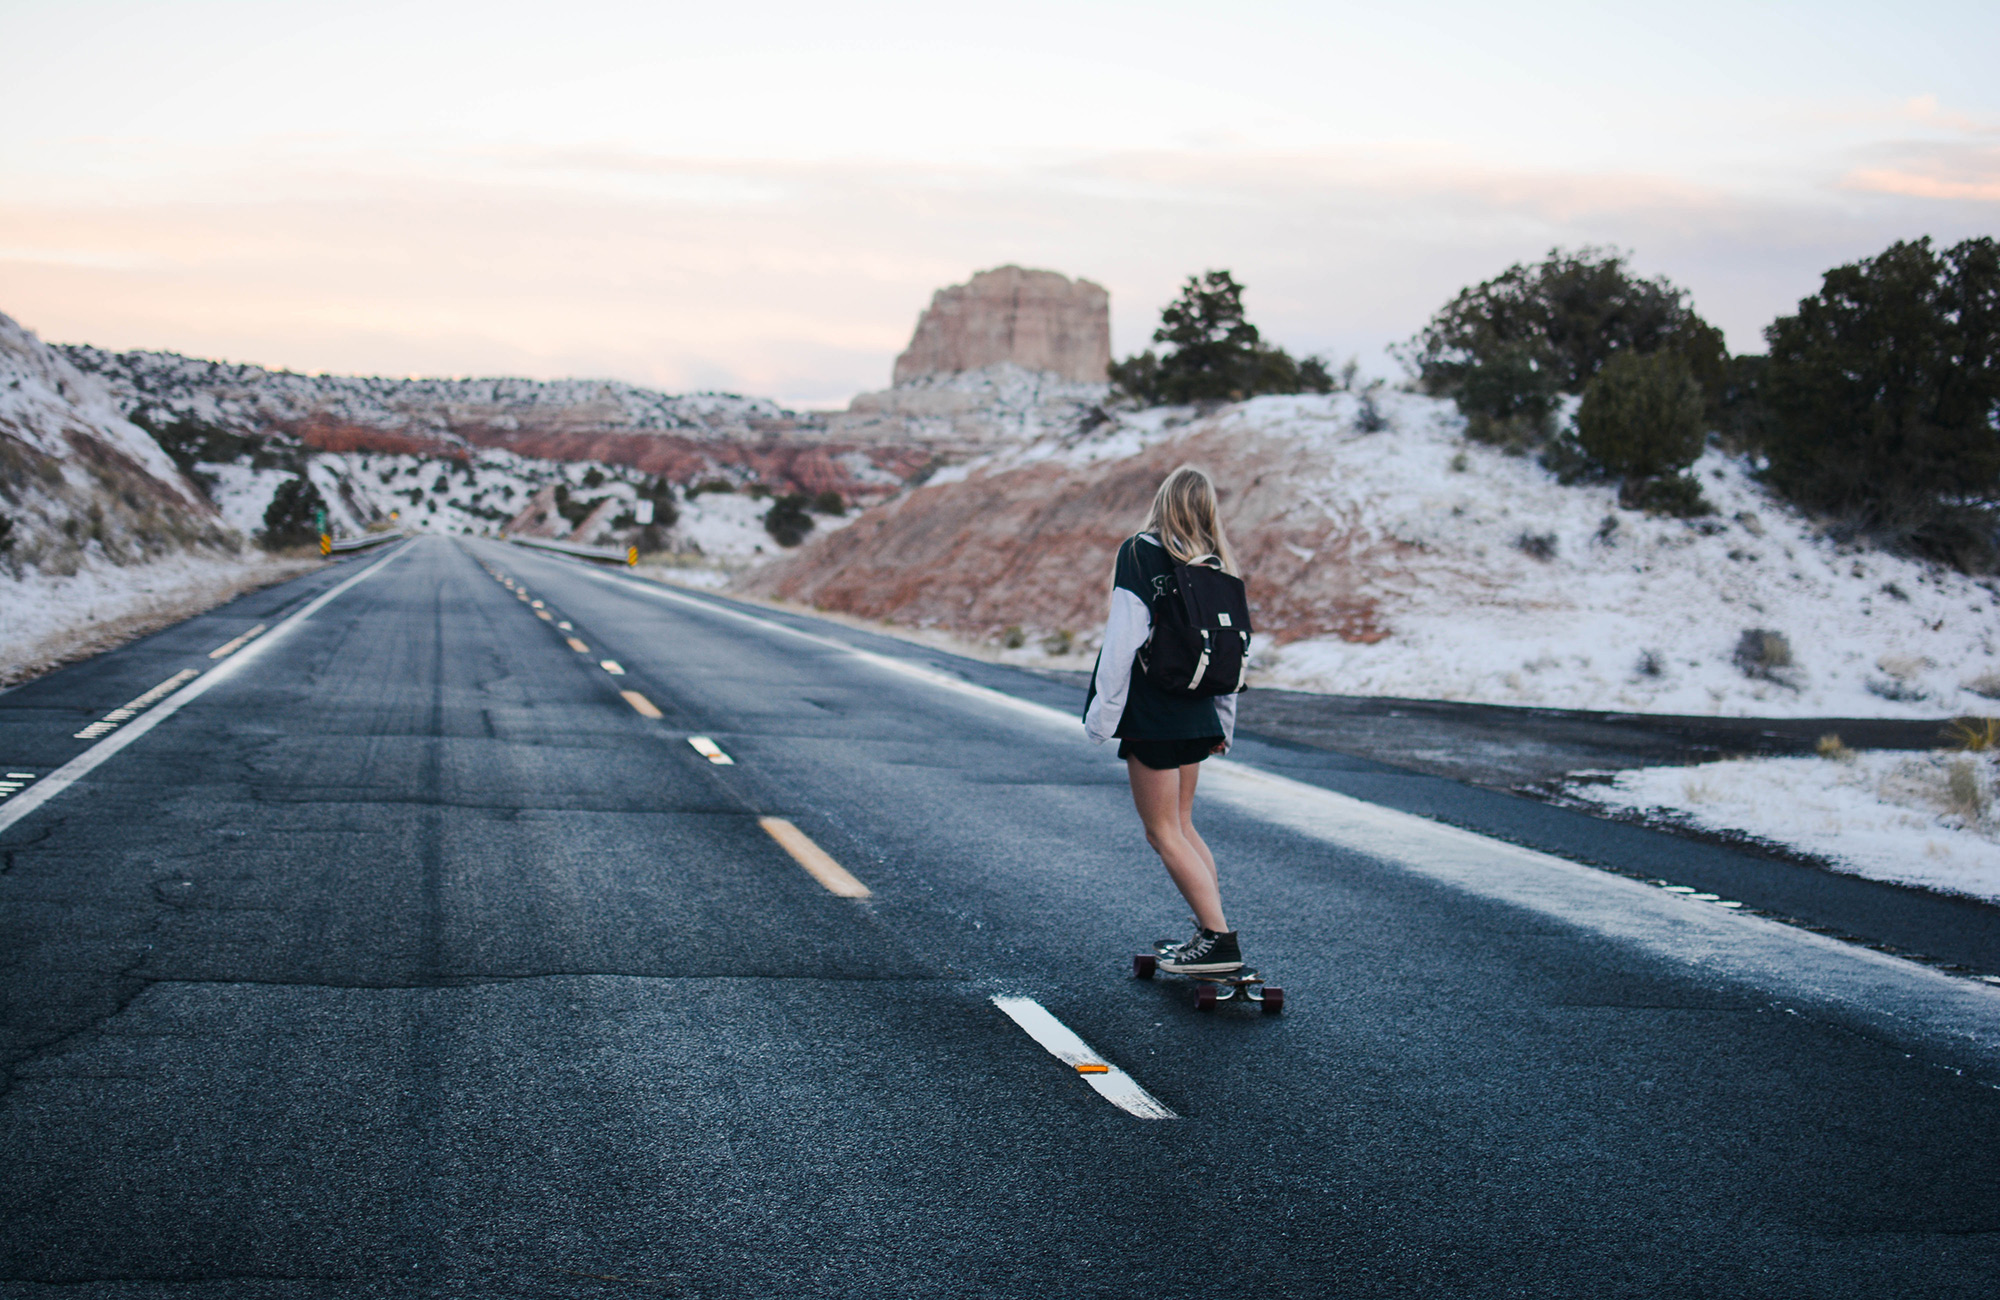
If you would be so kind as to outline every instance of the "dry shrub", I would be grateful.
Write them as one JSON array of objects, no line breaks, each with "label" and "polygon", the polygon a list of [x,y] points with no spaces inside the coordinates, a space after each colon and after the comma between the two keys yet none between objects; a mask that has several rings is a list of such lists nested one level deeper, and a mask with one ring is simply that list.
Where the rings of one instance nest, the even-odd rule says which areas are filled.
[{"label": "dry shrub", "polygon": [[1855,756],[1855,751],[1845,745],[1838,733],[1826,733],[1819,738],[1816,747],[1816,753],[1822,758],[1844,762],[1851,762]]},{"label": "dry shrub", "polygon": [[1001,638],[1002,644],[1006,649],[1019,649],[1025,645],[1027,639],[1026,634],[1020,625],[1008,625],[1003,631]]},{"label": "dry shrub", "polygon": [[1741,635],[1733,656],[1734,663],[1748,676],[1775,679],[1775,674],[1792,667],[1794,662],[1788,639],[1781,632],[1765,629],[1746,629]]},{"label": "dry shrub", "polygon": [[1988,698],[2000,699],[2000,672],[1990,671],[1964,683],[1964,689]]},{"label": "dry shrub", "polygon": [[1961,752],[1987,753],[2000,747],[2000,718],[1965,717],[1954,720],[1945,730],[1945,737],[1951,748]]}]

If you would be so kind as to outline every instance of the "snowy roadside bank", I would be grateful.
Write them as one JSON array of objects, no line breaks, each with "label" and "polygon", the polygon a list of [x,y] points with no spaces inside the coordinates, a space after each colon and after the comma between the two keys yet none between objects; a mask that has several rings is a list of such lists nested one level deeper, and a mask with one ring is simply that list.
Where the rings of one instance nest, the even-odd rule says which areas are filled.
[{"label": "snowy roadside bank", "polygon": [[222,558],[189,553],[165,557],[152,563],[123,567],[104,564],[86,565],[67,577],[30,571],[15,579],[0,572],[0,687],[15,685],[67,663],[94,655],[224,603],[244,593],[309,572],[325,563],[316,556],[276,556],[248,551],[240,557]]},{"label": "snowy roadside bank", "polygon": [[1581,803],[1659,823],[1743,835],[1825,860],[1833,869],[1869,878],[2000,902],[2000,817],[1993,806],[2000,773],[1995,753],[1873,751],[1832,758],[1809,757],[1730,760],[1689,767],[1650,767],[1613,774],[1577,772],[1564,787],[1566,796]]}]

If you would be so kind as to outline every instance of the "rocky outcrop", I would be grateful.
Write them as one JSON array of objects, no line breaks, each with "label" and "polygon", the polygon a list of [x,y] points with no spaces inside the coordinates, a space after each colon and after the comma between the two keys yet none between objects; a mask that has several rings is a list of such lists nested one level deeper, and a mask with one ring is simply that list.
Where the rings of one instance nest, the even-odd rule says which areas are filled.
[{"label": "rocky outcrop", "polygon": [[1110,357],[1108,292],[1097,284],[1051,272],[1009,265],[976,274],[968,283],[938,290],[920,319],[910,345],[894,362],[893,383],[899,387],[928,376],[954,374],[1009,363],[1031,371],[1047,372],[1074,383],[1105,383]]}]

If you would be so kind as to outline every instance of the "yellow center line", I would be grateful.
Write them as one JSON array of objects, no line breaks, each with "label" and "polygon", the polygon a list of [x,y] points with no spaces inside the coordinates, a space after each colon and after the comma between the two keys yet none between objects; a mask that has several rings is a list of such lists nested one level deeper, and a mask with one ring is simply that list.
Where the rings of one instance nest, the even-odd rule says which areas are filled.
[{"label": "yellow center line", "polygon": [[619,693],[636,711],[647,718],[656,719],[662,718],[662,712],[648,699],[641,693],[631,690],[623,690]]},{"label": "yellow center line", "polygon": [[762,817],[758,824],[810,874],[829,891],[841,897],[866,898],[873,896],[868,888],[842,867],[793,824],[782,818]]},{"label": "yellow center line", "polygon": [[574,637],[565,638],[569,646],[575,651],[579,653],[589,653],[589,647],[582,641]]},{"label": "yellow center line", "polygon": [[536,612],[538,617],[544,620],[553,621],[552,616],[545,610],[537,610]]}]

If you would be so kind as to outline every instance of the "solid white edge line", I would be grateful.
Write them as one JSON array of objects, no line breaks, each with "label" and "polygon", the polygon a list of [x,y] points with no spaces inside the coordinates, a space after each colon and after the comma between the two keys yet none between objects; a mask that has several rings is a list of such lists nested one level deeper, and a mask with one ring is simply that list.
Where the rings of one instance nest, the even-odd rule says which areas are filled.
[{"label": "solid white edge line", "polygon": [[209,689],[239,672],[292,629],[335,598],[398,558],[407,547],[401,546],[361,572],[337,584],[272,628],[269,632],[204,675],[198,677],[131,722],[44,777],[29,792],[11,799],[0,812],[0,833],[11,827]]},{"label": "solid white edge line", "polygon": [[1096,1091],[1124,1111],[1141,1119],[1176,1119],[1176,1113],[1148,1093],[1125,1072],[1106,1060],[1034,999],[1024,997],[995,995],[990,1000],[1042,1047],[1072,1069],[1081,1064],[1101,1064],[1107,1067],[1103,1073],[1077,1073]]},{"label": "solid white edge line", "polygon": [[[1236,761],[1210,758],[1204,787],[1243,812],[1336,847],[1394,864],[1452,887],[1637,945],[1668,959],[1783,997],[1852,1014],[1899,1038],[1915,1035],[1974,1049],[2000,1065],[2000,984],[1965,978],[1736,909],[1687,905],[1683,897],[1624,876],[1301,782]],[[1010,710],[1076,737],[1082,726],[1078,717],[934,670],[625,576],[586,570],[594,578],[849,654],[891,672]]]}]

